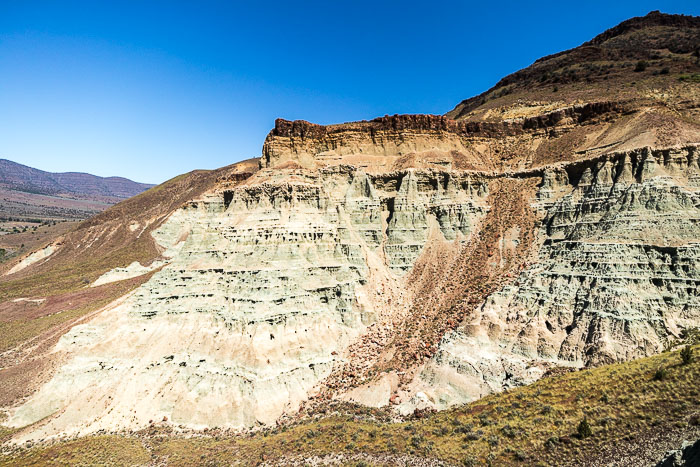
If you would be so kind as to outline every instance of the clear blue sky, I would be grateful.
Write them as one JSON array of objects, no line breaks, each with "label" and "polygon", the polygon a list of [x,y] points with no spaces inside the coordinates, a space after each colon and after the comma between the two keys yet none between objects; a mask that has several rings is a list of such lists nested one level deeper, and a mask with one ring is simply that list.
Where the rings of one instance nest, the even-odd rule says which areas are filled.
[{"label": "clear blue sky", "polygon": [[461,100],[486,90],[507,74],[528,65],[541,56],[574,47],[623,20],[656,9],[669,13],[700,14],[700,1],[628,1],[535,2],[347,1],[225,2],[203,1],[12,1],[0,0],[0,157],[50,171],[84,171],[104,176],[119,175],[154,184],[195,168],[214,168],[259,155],[263,141],[277,117],[331,123],[372,118],[393,113],[445,113]]}]

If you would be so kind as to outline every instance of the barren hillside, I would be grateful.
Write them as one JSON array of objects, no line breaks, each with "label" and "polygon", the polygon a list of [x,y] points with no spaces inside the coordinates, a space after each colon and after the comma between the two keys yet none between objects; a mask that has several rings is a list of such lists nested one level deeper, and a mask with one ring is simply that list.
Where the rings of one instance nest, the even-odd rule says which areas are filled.
[{"label": "barren hillside", "polygon": [[[698,18],[653,13],[621,24],[578,48],[549,57],[501,81],[493,90],[463,102],[445,116],[401,115],[327,126],[278,119],[263,145],[261,158],[210,171],[191,172],[109,208],[26,256],[2,265],[0,319],[0,401],[6,415],[8,446],[119,432],[147,434],[143,446],[154,462],[185,462],[199,450],[177,436],[200,436],[202,449],[221,449],[232,461],[250,452],[264,461],[295,461],[288,442],[325,456],[357,448],[372,462],[489,462],[511,463],[558,459],[550,450],[563,449],[568,463],[583,463],[580,448],[610,456],[619,440],[629,441],[629,465],[662,457],[664,447],[697,433],[695,366],[670,366],[676,354],[656,355],[683,342],[693,343],[700,323],[700,103],[697,56]],[[649,381],[654,366],[663,366],[672,375],[673,387],[655,388],[654,397],[641,400],[639,383]],[[318,446],[312,438],[329,439],[341,422],[353,428],[351,444]],[[573,441],[571,425],[588,416],[601,440]],[[257,436],[249,443],[240,433],[277,428],[266,452]],[[625,429],[642,431],[653,447],[636,449]],[[42,447],[13,454],[28,462],[49,453]],[[216,443],[222,433],[235,438],[234,455]],[[583,79],[567,70],[582,70],[598,67]],[[643,424],[631,408],[654,416]],[[173,438],[164,444],[149,438],[162,433]],[[372,416],[346,421],[354,412]],[[683,403],[670,403],[672,389]],[[598,382],[611,388],[599,393]]]}]

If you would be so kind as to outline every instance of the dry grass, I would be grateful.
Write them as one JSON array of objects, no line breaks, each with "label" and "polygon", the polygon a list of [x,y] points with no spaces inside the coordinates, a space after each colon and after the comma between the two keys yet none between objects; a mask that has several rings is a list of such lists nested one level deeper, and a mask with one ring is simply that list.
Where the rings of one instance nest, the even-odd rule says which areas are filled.
[{"label": "dry grass", "polygon": [[31,339],[56,326],[76,319],[92,311],[98,310],[109,303],[126,294],[151,277],[152,273],[140,277],[78,292],[50,298],[31,313],[23,312],[11,314],[7,313],[0,313],[0,353]]}]

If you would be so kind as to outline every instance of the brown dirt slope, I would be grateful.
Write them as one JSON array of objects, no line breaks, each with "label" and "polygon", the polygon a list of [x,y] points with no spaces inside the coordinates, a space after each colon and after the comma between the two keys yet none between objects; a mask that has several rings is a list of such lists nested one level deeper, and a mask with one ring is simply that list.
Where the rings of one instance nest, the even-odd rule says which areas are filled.
[{"label": "brown dirt slope", "polygon": [[[54,240],[60,243],[60,248],[44,262],[32,265],[16,273],[0,278],[0,301],[18,297],[43,296],[75,290],[92,282],[105,272],[116,267],[124,267],[134,261],[146,264],[158,257],[160,253],[150,234],[155,229],[175,210],[190,200],[213,188],[217,182],[225,181],[229,177],[244,177],[253,173],[257,168],[257,161],[247,161],[211,171],[195,171],[176,177],[141,194],[120,203],[101,213],[82,222],[73,230]],[[16,262],[10,262],[0,266],[0,272],[8,271]],[[139,225],[133,231],[129,225]]]},{"label": "brown dirt slope", "polygon": [[[505,77],[486,92],[463,101],[447,114],[450,118],[477,121],[497,120],[505,116],[518,116],[555,106],[568,105],[578,102],[637,99],[644,97],[644,91],[651,89],[670,91],[682,84],[697,84],[700,76],[700,18],[681,15],[669,15],[654,11],[643,17],[632,18],[606,31],[578,47],[539,59],[530,66]],[[685,100],[682,95],[669,95],[665,98],[680,105]]]}]

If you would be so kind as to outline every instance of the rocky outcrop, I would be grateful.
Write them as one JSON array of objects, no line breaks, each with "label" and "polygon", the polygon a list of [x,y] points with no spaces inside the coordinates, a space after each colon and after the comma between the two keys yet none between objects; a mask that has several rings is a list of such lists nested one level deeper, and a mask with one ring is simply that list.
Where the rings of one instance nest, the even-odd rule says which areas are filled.
[{"label": "rocky outcrop", "polygon": [[537,379],[551,366],[585,366],[648,355],[662,349],[667,341],[700,321],[700,260],[700,212],[698,147],[692,146],[665,150],[641,149],[521,172],[487,173],[425,169],[373,171],[337,164],[320,169],[265,169],[238,185],[223,180],[217,189],[178,209],[152,234],[162,248],[166,264],[128,297],[64,336],[56,349],[66,354],[66,363],[51,380],[9,419],[15,427],[46,420],[26,437],[42,437],[60,433],[86,433],[105,428],[138,428],[160,419],[195,428],[218,426],[241,428],[273,423],[283,414],[294,412],[308,397],[335,397],[386,406],[391,398],[405,414],[420,406],[442,408]]},{"label": "rocky outcrop", "polygon": [[519,118],[497,122],[470,122],[453,120],[445,116],[429,115],[399,115],[382,117],[373,120],[326,126],[314,124],[304,121],[291,121],[277,119],[274,127],[265,140],[261,162],[262,169],[280,166],[285,163],[294,162],[308,168],[342,163],[351,163],[370,167],[380,164],[387,168],[401,156],[429,151],[437,151],[447,154],[455,152],[450,163],[456,163],[472,169],[487,170],[494,168],[493,163],[483,154],[477,152],[473,146],[475,141],[483,138],[494,139],[551,131],[552,128],[578,125],[606,114],[614,114],[623,111],[624,104],[612,102],[596,102],[557,109],[534,117]]},{"label": "rocky outcrop", "polygon": [[420,376],[416,388],[422,389],[440,407],[475,399],[489,392],[535,380],[551,365],[582,367],[634,358],[658,352],[683,329],[697,326],[700,321],[700,268],[700,193],[697,186],[698,166],[698,147],[654,151],[646,149],[617,154],[545,171],[537,205],[545,213],[540,235],[542,243],[536,260],[512,282],[490,296],[474,315],[444,337],[437,352]]},{"label": "rocky outcrop", "polygon": [[478,193],[486,188],[469,176],[427,171],[410,171],[370,176],[360,170],[341,167],[313,173],[301,171],[271,180],[264,173],[256,182],[212,193],[177,210],[153,235],[171,254],[170,262],[125,300],[108,308],[88,324],[74,327],[58,344],[57,350],[67,354],[67,362],[35,396],[15,412],[10,422],[18,427],[46,419],[30,436],[50,436],[57,433],[86,433],[109,428],[139,428],[161,419],[195,428],[214,426],[241,428],[273,423],[283,413],[296,410],[312,389],[330,373],[336,361],[351,358],[343,352],[368,326],[402,305],[401,274],[410,269],[426,243],[426,219],[432,218],[433,235],[462,238],[485,210]]},{"label": "rocky outcrop", "polygon": [[656,465],[656,467],[679,467],[700,465],[700,440],[693,442],[684,442],[680,449],[678,450],[668,452],[665,458]]},{"label": "rocky outcrop", "polygon": [[20,271],[31,265],[46,259],[54,253],[60,246],[60,241],[48,245],[43,248],[32,253],[22,259],[3,275],[10,275]]}]

